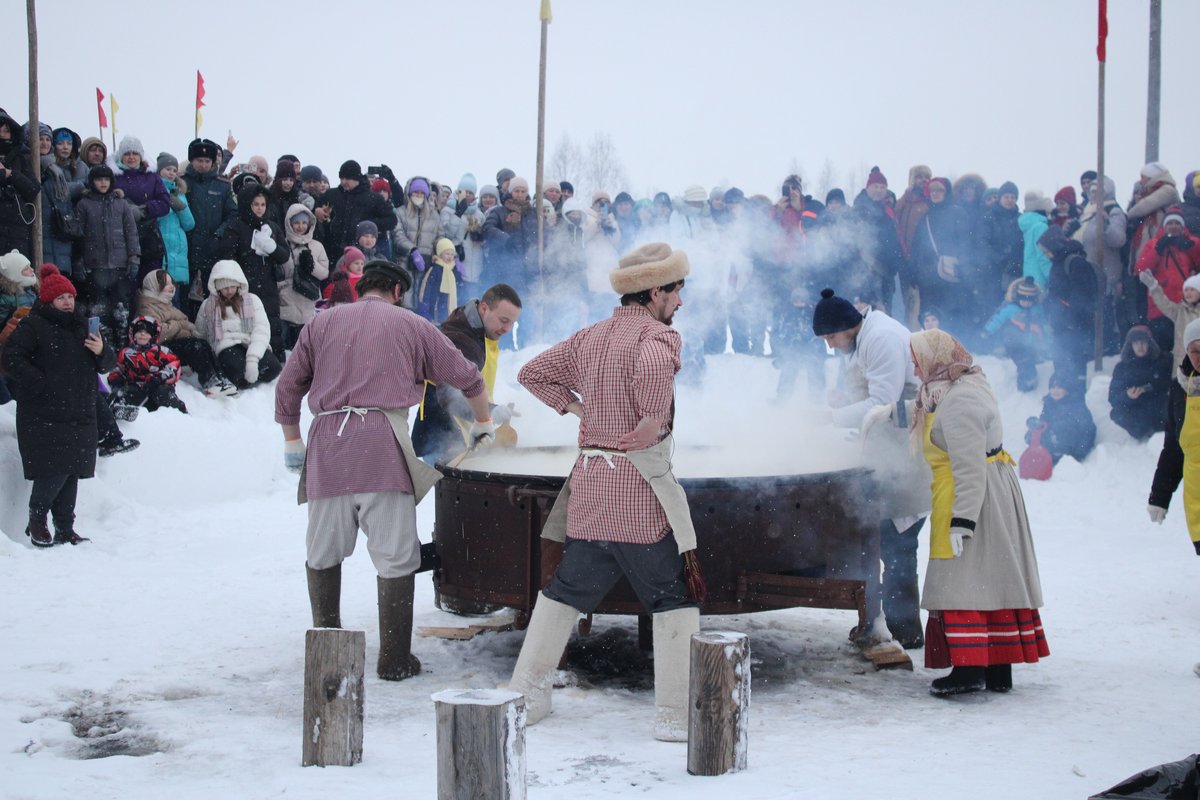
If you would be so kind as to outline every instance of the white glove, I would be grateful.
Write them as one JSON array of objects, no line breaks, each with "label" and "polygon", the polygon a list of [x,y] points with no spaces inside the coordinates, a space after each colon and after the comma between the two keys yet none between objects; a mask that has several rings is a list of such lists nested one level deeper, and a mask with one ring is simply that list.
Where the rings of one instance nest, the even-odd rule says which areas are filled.
[{"label": "white glove", "polygon": [[507,405],[497,405],[491,409],[493,422],[498,426],[510,421],[514,414],[512,403]]},{"label": "white glove", "polygon": [[870,429],[878,424],[886,424],[894,417],[895,404],[873,406],[865,415],[861,427],[861,432],[865,436]]},{"label": "white glove", "polygon": [[482,446],[490,445],[495,440],[495,424],[491,418],[483,422],[477,421],[472,422],[468,432],[468,437],[472,443],[477,443]]},{"label": "white glove", "polygon": [[306,448],[303,439],[285,440],[284,455],[284,460],[285,466],[290,472],[300,473],[304,465],[305,460]]},{"label": "white glove", "polygon": [[259,360],[256,358],[247,358],[246,362],[244,375],[245,381],[249,384],[253,384],[257,382],[259,378]]},{"label": "white glove", "polygon": [[1148,288],[1151,288],[1158,285],[1158,281],[1151,270],[1146,270],[1139,273],[1138,276],[1140,282]]},{"label": "white glove", "polygon": [[965,545],[967,539],[971,538],[972,532],[964,528],[951,528],[949,535],[952,551],[955,558],[960,557],[963,553]]},{"label": "white glove", "polygon": [[252,247],[259,255],[268,256],[274,252],[277,246],[272,236],[270,228],[268,224],[264,223],[259,230],[252,234]]},{"label": "white glove", "polygon": [[1151,521],[1158,524],[1162,524],[1167,513],[1167,509],[1151,504],[1147,505],[1148,514]]}]

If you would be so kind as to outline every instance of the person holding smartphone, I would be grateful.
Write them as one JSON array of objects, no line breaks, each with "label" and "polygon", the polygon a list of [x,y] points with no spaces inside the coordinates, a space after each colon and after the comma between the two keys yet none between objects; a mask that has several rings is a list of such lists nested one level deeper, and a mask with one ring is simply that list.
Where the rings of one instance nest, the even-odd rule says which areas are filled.
[{"label": "person holding smartphone", "polygon": [[[53,264],[44,264],[39,272],[41,282],[37,301],[24,321],[14,330],[2,353],[5,373],[16,387],[18,444],[25,478],[33,482],[29,504],[29,522],[25,532],[36,547],[88,541],[74,531],[78,480],[94,476],[97,453],[97,373],[110,371],[116,364],[115,354],[99,335],[99,321],[95,316],[90,324],[76,307],[76,288]],[[54,532],[48,526],[47,516],[52,515]]]}]

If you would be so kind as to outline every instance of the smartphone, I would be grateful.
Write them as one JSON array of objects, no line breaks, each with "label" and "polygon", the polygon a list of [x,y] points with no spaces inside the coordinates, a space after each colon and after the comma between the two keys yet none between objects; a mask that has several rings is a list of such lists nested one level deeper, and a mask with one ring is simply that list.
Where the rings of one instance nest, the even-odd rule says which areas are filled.
[{"label": "smartphone", "polygon": [[92,316],[88,318],[88,331],[89,335],[98,335],[100,332],[100,318],[97,316]]},{"label": "smartphone", "polygon": [[368,174],[377,175],[381,175],[383,167],[381,166],[368,166],[367,170]]}]

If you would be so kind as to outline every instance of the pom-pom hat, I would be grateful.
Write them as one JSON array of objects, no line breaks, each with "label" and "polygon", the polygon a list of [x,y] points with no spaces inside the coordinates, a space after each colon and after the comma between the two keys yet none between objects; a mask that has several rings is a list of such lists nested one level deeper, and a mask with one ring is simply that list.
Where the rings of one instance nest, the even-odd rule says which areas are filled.
[{"label": "pom-pom hat", "polygon": [[42,265],[38,272],[41,282],[39,298],[43,303],[49,304],[61,295],[68,294],[74,298],[77,294],[76,289],[70,280],[60,272],[57,266],[51,263],[47,263]]},{"label": "pom-pom hat", "polygon": [[864,320],[862,314],[846,299],[836,296],[833,289],[827,288],[821,291],[821,300],[816,304],[813,317],[813,331],[818,336],[824,336],[852,329]]}]

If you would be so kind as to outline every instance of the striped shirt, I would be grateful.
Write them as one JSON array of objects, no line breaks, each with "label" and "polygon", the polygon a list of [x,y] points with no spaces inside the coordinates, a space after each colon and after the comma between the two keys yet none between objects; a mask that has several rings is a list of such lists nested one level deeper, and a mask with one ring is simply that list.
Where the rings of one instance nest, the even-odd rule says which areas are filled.
[{"label": "striped shirt", "polygon": [[425,380],[453,385],[471,399],[485,391],[479,372],[435,326],[410,311],[394,306],[384,299],[372,296],[325,311],[305,326],[277,384],[275,396],[275,420],[281,424],[300,424],[300,404],[305,394],[314,419],[309,432],[306,469],[308,497],[315,499],[355,493],[394,491],[413,493],[412,481],[389,422],[383,413],[315,416],[347,406],[387,409],[407,408],[420,403]]},{"label": "striped shirt", "polygon": [[[645,416],[671,421],[673,415],[674,377],[680,367],[681,338],[675,330],[653,318],[643,306],[634,305],[615,308],[612,317],[582,330],[529,361],[519,372],[518,380],[541,401],[563,414],[569,403],[580,400],[583,410],[578,439],[581,448],[617,449],[620,437],[633,430]],[[608,458],[580,454],[569,478],[571,491],[568,507],[567,536],[579,539],[648,544],[661,540],[669,530],[666,515],[650,486],[627,459],[618,455]]]}]

